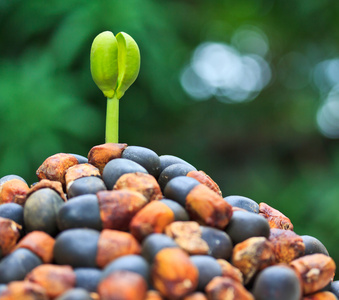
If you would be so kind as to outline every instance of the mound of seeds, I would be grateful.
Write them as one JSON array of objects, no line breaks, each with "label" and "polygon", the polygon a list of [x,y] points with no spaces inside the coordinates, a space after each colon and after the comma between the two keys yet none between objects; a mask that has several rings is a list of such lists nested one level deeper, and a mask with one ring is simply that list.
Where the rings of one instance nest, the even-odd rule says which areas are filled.
[{"label": "mound of seeds", "polygon": [[86,157],[74,154],[59,153],[47,158],[37,170],[38,181],[30,186],[20,176],[8,175],[0,178],[0,299],[84,299],[155,300],[159,299],[210,300],[263,300],[337,299],[339,292],[339,282],[333,281],[336,266],[323,244],[314,237],[295,234],[290,218],[265,203],[258,203],[244,196],[223,195],[217,184],[206,174],[180,158],[170,155],[159,155],[147,148],[115,143],[106,143],[92,148]]}]

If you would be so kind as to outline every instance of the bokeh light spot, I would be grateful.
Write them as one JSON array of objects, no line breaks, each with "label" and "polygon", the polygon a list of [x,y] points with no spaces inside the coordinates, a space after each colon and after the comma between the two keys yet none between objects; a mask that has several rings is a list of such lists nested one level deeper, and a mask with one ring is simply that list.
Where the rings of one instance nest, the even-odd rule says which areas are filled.
[{"label": "bokeh light spot", "polygon": [[258,28],[254,26],[248,25],[249,26],[244,26],[238,29],[234,34],[232,38],[232,43],[237,49],[243,53],[250,53],[259,55],[263,57],[267,55],[269,51],[269,47],[267,38],[265,34]]},{"label": "bokeh light spot", "polygon": [[267,61],[262,57],[256,54],[249,54],[243,55],[235,48],[225,43],[215,42],[205,42],[198,46],[194,52],[190,64],[185,67],[181,75],[181,83],[185,91],[193,98],[197,100],[205,100],[215,96],[220,101],[229,103],[232,102],[242,102],[254,99],[269,82],[271,78],[271,70]]},{"label": "bokeh light spot", "polygon": [[314,67],[313,78],[316,85],[320,91],[321,94],[325,94],[329,92],[335,85],[339,84],[339,58],[335,58],[337,59],[331,59],[323,61],[317,64],[315,68]]},{"label": "bokeh light spot", "polygon": [[319,109],[317,115],[317,122],[319,129],[323,135],[329,138],[339,138],[339,85],[336,85],[331,91],[321,107]]}]

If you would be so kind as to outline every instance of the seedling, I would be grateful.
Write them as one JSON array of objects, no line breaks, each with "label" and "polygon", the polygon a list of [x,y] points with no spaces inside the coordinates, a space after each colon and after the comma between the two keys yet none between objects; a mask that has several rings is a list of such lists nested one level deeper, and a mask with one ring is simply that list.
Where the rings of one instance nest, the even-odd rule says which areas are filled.
[{"label": "seedling", "polygon": [[138,46],[132,37],[126,33],[121,32],[116,35],[109,31],[104,31],[95,37],[92,44],[90,58],[90,65],[92,77],[94,81],[107,99],[106,125],[105,138],[106,143],[118,143],[119,119],[119,101],[126,91],[136,79],[138,75],[140,67],[140,54]]}]

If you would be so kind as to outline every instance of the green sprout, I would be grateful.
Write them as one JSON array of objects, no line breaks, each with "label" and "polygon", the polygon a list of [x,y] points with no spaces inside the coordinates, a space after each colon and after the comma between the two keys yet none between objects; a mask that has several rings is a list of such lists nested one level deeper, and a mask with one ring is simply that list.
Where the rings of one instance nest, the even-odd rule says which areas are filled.
[{"label": "green sprout", "polygon": [[90,65],[92,77],[94,81],[107,99],[106,126],[105,139],[106,143],[118,143],[119,117],[119,100],[136,79],[138,75],[140,67],[140,54],[138,46],[131,36],[123,32],[118,33],[115,37],[111,31],[105,31],[96,36],[92,44],[90,58]]}]

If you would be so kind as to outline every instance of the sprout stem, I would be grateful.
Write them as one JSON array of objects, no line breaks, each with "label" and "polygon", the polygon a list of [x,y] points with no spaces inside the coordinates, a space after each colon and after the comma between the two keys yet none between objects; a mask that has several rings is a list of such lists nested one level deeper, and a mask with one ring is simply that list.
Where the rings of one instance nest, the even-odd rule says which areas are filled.
[{"label": "sprout stem", "polygon": [[106,135],[105,139],[106,143],[118,143],[119,121],[119,100],[116,95],[116,93],[115,92],[112,98],[107,98],[107,102],[106,123]]}]

